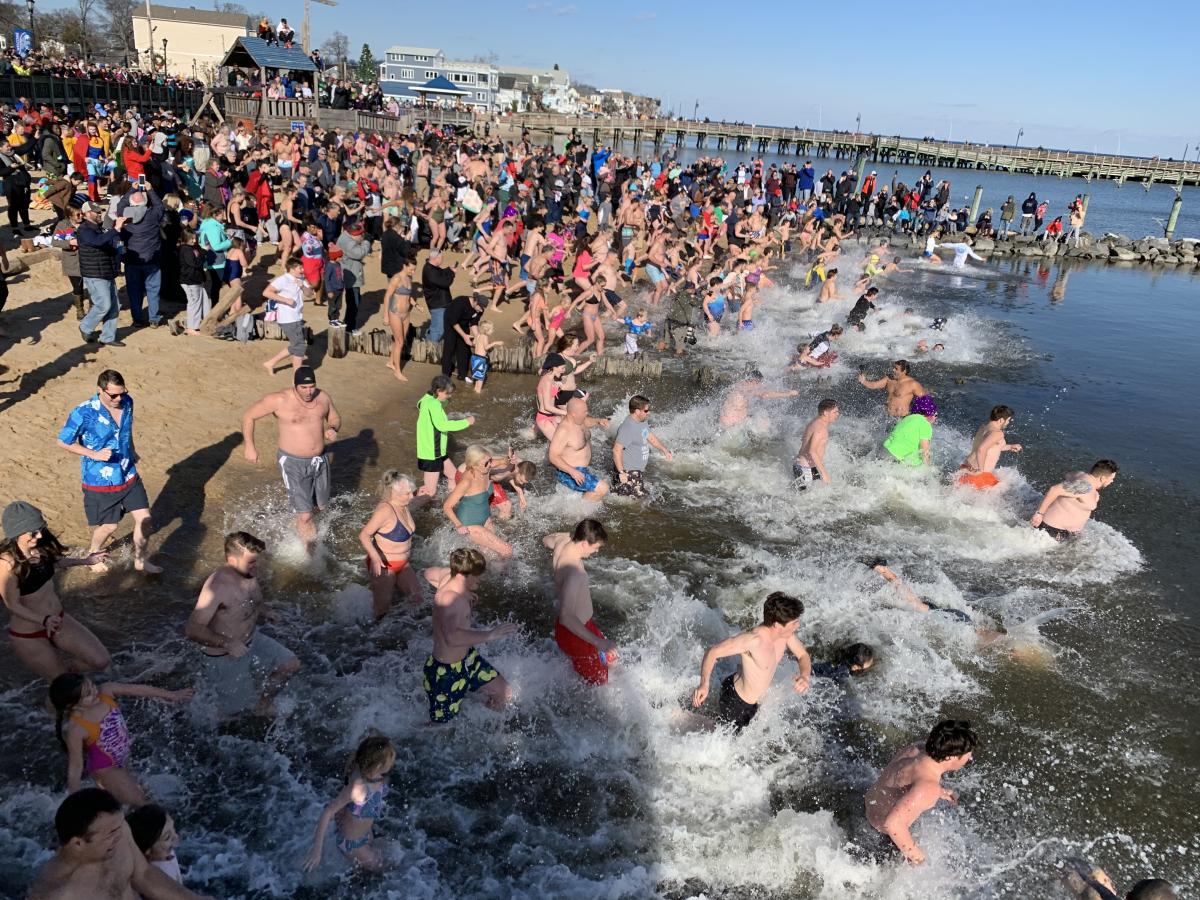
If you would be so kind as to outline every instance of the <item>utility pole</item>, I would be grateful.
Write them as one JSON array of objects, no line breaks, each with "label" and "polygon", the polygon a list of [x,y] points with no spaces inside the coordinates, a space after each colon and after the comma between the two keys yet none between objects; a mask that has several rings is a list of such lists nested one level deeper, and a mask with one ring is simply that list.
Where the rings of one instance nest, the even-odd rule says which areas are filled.
[{"label": "utility pole", "polygon": [[155,69],[154,64],[154,34],[155,30],[151,10],[151,5],[150,0],[145,0],[145,7],[148,26],[148,39],[147,44],[149,48],[150,71],[153,73]]},{"label": "utility pole", "polygon": [[694,110],[693,119],[694,121],[698,120],[698,110],[699,102],[697,98],[694,105]]},{"label": "utility pole", "polygon": [[861,134],[861,113],[856,115],[856,134]]}]

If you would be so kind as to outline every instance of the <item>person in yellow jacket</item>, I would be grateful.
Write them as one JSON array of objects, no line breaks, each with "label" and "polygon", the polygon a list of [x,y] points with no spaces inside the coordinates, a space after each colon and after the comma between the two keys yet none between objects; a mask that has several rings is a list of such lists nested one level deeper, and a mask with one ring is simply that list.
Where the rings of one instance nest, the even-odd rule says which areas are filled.
[{"label": "person in yellow jacket", "polygon": [[448,433],[463,430],[474,424],[474,416],[468,416],[464,419],[450,420],[446,415],[444,407],[453,394],[455,387],[449,376],[439,375],[433,378],[429,389],[418,402],[418,417],[415,430],[416,436],[418,467],[423,472],[423,485],[417,494],[421,496],[436,496],[440,476],[444,474],[452,484],[456,469],[448,456]]}]

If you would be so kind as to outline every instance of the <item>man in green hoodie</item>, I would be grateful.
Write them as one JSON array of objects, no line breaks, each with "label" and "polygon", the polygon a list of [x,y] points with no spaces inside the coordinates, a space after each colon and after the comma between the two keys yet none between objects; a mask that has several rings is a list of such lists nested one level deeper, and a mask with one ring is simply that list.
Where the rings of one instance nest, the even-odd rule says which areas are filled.
[{"label": "man in green hoodie", "polygon": [[415,430],[416,435],[418,466],[424,477],[423,485],[417,493],[422,496],[436,496],[440,476],[444,474],[452,484],[456,469],[448,456],[448,433],[463,430],[474,424],[474,416],[451,420],[446,415],[444,407],[453,394],[455,385],[448,375],[438,375],[433,378],[429,389],[418,402],[418,417]]}]

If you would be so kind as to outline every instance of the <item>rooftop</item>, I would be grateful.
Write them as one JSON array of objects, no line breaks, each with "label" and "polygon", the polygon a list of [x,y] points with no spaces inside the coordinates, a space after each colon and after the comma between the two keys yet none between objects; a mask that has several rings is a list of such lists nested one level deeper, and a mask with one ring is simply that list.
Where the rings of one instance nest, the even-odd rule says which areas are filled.
[{"label": "rooftop", "polygon": [[[251,18],[246,13],[225,13],[191,7],[175,7],[150,4],[150,14],[153,19],[160,21],[171,21],[222,26],[247,30]],[[146,19],[145,6],[134,6],[132,19]]]},{"label": "rooftop", "polygon": [[442,50],[437,48],[428,48],[396,45],[387,48],[386,52],[389,53],[413,55],[435,57],[442,56]]}]

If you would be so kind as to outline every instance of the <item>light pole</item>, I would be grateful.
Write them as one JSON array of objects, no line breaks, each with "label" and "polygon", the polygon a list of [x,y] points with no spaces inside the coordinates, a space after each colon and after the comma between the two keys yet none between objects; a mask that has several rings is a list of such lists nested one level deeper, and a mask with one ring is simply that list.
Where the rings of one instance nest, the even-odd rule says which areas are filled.
[{"label": "light pole", "polygon": [[861,113],[856,115],[856,135],[861,133]]},{"label": "light pole", "polygon": [[1016,142],[1014,146],[1019,147],[1021,139],[1023,135],[1023,128],[1019,128],[1018,134],[1017,135]]},{"label": "light pole", "polygon": [[163,56],[162,54],[163,66],[163,73],[165,77],[167,74],[167,53],[168,39],[164,37],[162,40]]},{"label": "light pole", "polygon": [[27,0],[27,6],[29,17],[30,44],[31,53],[35,45],[34,42],[34,18],[35,0]]},{"label": "light pole", "polygon": [[698,98],[695,102],[694,107],[693,121],[698,121],[698,109],[699,103]]}]

